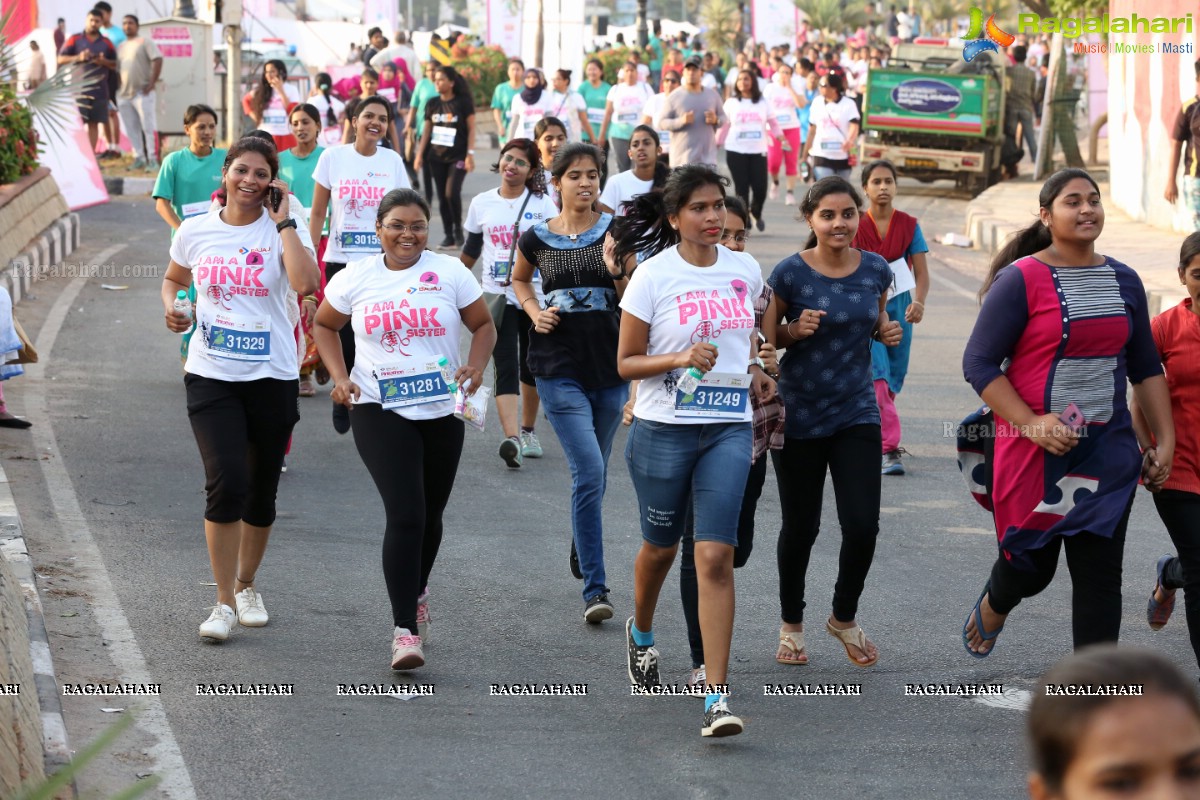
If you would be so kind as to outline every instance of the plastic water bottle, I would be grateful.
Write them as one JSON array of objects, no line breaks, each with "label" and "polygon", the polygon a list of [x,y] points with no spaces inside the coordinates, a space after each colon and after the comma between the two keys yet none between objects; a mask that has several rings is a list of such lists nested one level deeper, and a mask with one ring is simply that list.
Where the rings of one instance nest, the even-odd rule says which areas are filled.
[{"label": "plastic water bottle", "polygon": [[440,367],[442,377],[448,391],[451,395],[455,395],[458,390],[458,385],[454,378],[454,369],[446,356],[440,356],[437,362],[439,369]]},{"label": "plastic water bottle", "polygon": [[[177,294],[173,304],[173,309],[175,312],[187,315],[190,319],[193,315],[193,308],[192,304],[188,298],[188,293],[181,289]],[[187,331],[182,331],[179,335],[186,335]]]},{"label": "plastic water bottle", "polygon": [[[700,384],[705,374],[695,367],[690,367],[680,379],[677,385],[678,390],[683,393],[685,401],[690,401],[693,396],[696,389]],[[713,347],[718,346],[713,343]]]}]

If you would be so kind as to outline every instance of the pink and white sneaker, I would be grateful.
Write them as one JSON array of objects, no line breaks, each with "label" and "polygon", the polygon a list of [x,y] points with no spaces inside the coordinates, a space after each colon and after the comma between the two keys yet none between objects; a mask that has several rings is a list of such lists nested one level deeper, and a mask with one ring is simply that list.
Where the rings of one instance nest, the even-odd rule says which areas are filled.
[{"label": "pink and white sneaker", "polygon": [[424,665],[425,661],[420,636],[414,636],[407,629],[395,628],[392,649],[391,669],[403,671],[415,669]]},{"label": "pink and white sneaker", "polygon": [[429,626],[431,622],[431,616],[428,603],[429,593],[427,588],[417,599],[417,611],[416,616],[418,631],[418,635],[426,645],[428,644],[429,630]]}]

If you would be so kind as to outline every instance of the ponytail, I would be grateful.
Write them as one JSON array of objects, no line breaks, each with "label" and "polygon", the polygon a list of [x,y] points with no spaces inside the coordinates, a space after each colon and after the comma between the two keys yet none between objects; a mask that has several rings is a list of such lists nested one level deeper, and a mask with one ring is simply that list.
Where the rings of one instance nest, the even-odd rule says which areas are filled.
[{"label": "ponytail", "polygon": [[615,242],[614,262],[623,265],[632,256],[643,253],[649,257],[679,243],[680,234],[667,223],[667,211],[662,192],[652,190],[635,196],[622,204],[626,215],[614,219],[612,226],[612,235]]},{"label": "ponytail", "polygon": [[333,127],[338,124],[337,117],[333,109],[333,105],[330,92],[332,81],[331,77],[326,73],[318,73],[316,76],[318,87],[321,92],[326,104],[326,127]]},{"label": "ponytail", "polygon": [[655,173],[652,182],[651,190],[661,190],[665,185],[671,173],[670,167],[660,159],[656,159],[655,168]]}]

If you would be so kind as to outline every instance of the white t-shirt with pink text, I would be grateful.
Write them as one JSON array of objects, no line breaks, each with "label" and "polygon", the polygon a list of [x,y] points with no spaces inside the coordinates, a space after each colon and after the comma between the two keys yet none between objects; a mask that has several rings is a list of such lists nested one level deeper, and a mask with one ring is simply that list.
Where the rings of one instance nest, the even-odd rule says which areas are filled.
[{"label": "white t-shirt with pink text", "polygon": [[393,150],[378,147],[372,156],[359,155],[352,143],[329,148],[322,152],[313,173],[314,182],[330,190],[330,225],[324,261],[336,263],[346,263],[381,251],[375,229],[376,214],[381,198],[394,189],[411,187],[402,157]]},{"label": "white t-shirt with pink text", "polygon": [[781,130],[765,100],[753,101],[748,98],[739,99],[730,98],[724,102],[724,109],[729,126],[723,145],[727,151],[745,154],[766,154],[768,147],[768,131],[777,137],[781,137]]}]

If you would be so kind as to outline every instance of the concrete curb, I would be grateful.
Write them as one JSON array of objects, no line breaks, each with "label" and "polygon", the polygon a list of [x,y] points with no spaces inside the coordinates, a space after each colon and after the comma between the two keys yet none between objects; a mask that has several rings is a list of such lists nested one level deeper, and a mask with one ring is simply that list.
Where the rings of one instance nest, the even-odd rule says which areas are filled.
[{"label": "concrete curb", "polygon": [[133,177],[112,176],[103,178],[106,189],[110,195],[148,195],[152,192],[155,181],[152,177],[141,178]]},{"label": "concrete curb", "polygon": [[44,764],[47,776],[71,761],[62,709],[61,695],[55,674],[41,600],[37,589],[36,578],[24,538],[19,515],[5,472],[0,465],[0,551],[16,576],[24,597],[29,633],[29,647],[39,702],[43,741]]},{"label": "concrete curb", "polygon": [[13,259],[8,270],[0,274],[0,285],[9,290],[14,306],[29,293],[31,284],[43,276],[52,265],[59,264],[79,245],[81,228],[79,216],[70,212],[54,222],[28,245],[25,250]]}]

